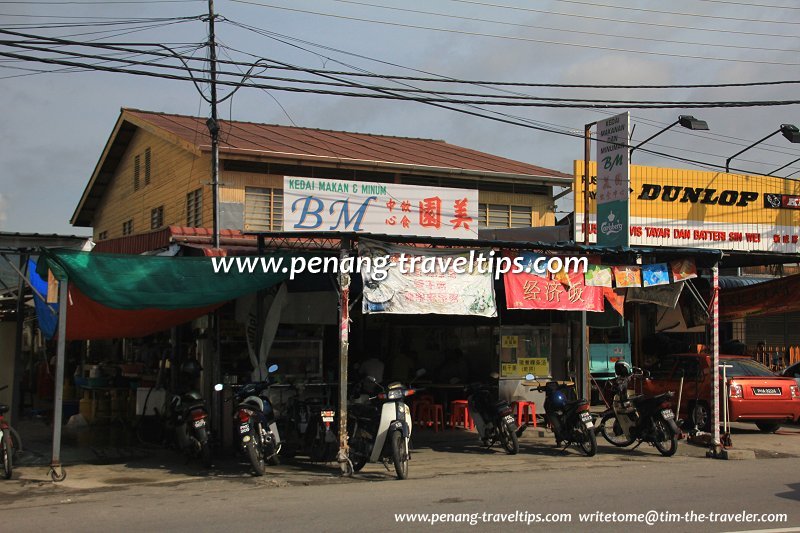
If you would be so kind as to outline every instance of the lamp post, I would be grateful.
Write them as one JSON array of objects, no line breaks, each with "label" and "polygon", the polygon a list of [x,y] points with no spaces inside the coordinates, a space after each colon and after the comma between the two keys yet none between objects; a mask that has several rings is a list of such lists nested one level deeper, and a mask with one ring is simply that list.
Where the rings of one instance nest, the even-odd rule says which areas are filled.
[{"label": "lamp post", "polygon": [[780,133],[788,140],[792,143],[800,143],[800,130],[795,125],[789,124],[781,124],[779,129],[741,150],[726,160],[726,172],[728,174],[730,161],[739,155],[759,144],[777,134]]},{"label": "lamp post", "polygon": [[654,138],[660,135],[666,131],[679,124],[683,127],[692,130],[709,130],[707,122],[696,118],[690,115],[679,115],[678,120],[664,128],[630,149],[630,160],[632,160],[633,151],[640,147]]}]

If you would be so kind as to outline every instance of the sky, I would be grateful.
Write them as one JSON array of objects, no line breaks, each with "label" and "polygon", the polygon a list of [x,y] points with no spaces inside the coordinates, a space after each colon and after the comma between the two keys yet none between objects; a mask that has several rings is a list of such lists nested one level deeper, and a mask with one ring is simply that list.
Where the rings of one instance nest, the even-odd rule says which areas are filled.
[{"label": "sky", "polygon": [[[739,83],[800,79],[800,7],[792,0],[671,0],[606,0],[599,2],[576,0],[347,0],[215,0],[215,9],[225,20],[216,23],[222,58],[252,59],[254,55],[306,67],[349,71],[355,68],[383,74],[420,75],[411,69],[459,79],[564,84],[661,85]],[[73,228],[69,222],[122,107],[208,117],[209,108],[191,82],[100,72],[52,72],[63,67],[0,59],[0,92],[4,101],[0,135],[0,231],[11,231],[89,235],[89,228]],[[244,88],[219,107],[221,118],[378,134],[432,138],[572,174],[573,160],[583,158],[583,139],[501,123],[412,102],[369,99]],[[201,43],[206,39],[207,25],[198,20],[116,36],[97,32],[109,28],[19,28],[24,25],[200,15],[208,9],[204,1],[0,0],[0,28],[81,40],[105,38],[116,42]],[[720,166],[728,157],[787,123],[800,124],[800,107],[795,105],[701,109],[630,109],[634,145],[688,113],[709,122],[710,132],[693,132],[675,127],[647,144],[651,149]],[[799,100],[800,83],[737,88],[643,89],[568,89],[529,87],[508,89],[538,97],[673,101],[766,101]],[[564,132],[582,133],[583,125],[626,110],[519,108],[492,109]],[[766,174],[800,157],[800,147],[777,135],[733,160],[732,167]],[[684,168],[704,168],[637,150],[633,163]],[[278,40],[244,29],[237,22],[282,36]],[[777,174],[784,176],[800,171],[799,161]],[[482,87],[460,85],[457,90],[489,93]],[[0,52],[12,50],[0,42]],[[561,203],[559,219],[568,207]],[[120,25],[116,34],[131,29]]]}]

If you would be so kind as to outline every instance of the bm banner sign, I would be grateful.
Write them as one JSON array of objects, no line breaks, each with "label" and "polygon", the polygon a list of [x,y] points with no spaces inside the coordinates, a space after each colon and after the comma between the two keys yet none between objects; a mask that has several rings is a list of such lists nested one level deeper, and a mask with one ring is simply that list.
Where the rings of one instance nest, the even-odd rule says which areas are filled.
[{"label": "bm banner sign", "polygon": [[473,239],[478,239],[478,190],[426,187],[388,183],[376,183],[315,178],[284,177],[283,231],[348,232],[412,236],[422,236]]},{"label": "bm banner sign", "polygon": [[[718,172],[650,167],[630,165],[630,226],[628,231],[631,245],[688,247],[730,250],[796,253],[800,252],[800,182],[774,177],[741,175]],[[583,161],[575,161],[575,190],[576,240],[583,241]],[[597,231],[596,202],[596,165],[591,161],[589,170],[590,182],[590,242],[596,242]]]}]

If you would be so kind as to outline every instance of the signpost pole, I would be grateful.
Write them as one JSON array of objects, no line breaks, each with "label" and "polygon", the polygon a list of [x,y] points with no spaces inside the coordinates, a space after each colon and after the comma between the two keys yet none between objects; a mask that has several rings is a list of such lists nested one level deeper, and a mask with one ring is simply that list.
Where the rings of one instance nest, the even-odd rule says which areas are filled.
[{"label": "signpost pole", "polygon": [[[593,122],[585,125],[584,134],[584,152],[583,209],[584,213],[583,222],[583,241],[585,245],[590,245],[590,212],[589,208],[590,192],[590,175],[591,129],[597,122]],[[587,313],[584,309],[581,313],[581,352],[579,360],[580,364],[576,367],[576,378],[578,378],[578,392],[581,398],[587,398],[589,386],[590,359],[589,346],[589,332],[587,322]]]},{"label": "signpost pole", "polygon": [[[339,287],[339,363],[340,367],[339,378],[339,449],[337,460],[344,475],[351,475],[353,471],[353,465],[349,458],[349,452],[347,426],[348,416],[348,359],[349,337],[349,298],[350,276],[340,268],[338,277]],[[343,238],[341,242],[340,255],[340,265],[348,257],[350,250],[350,240]]]},{"label": "signpost pole", "polygon": [[724,458],[724,450],[722,449],[720,437],[720,387],[719,354],[719,270],[716,264],[712,269],[712,288],[710,322],[710,329],[711,337],[710,342],[712,346],[713,372],[712,376],[713,398],[713,414],[712,425],[713,435],[712,448],[710,452],[711,457],[720,458]]}]

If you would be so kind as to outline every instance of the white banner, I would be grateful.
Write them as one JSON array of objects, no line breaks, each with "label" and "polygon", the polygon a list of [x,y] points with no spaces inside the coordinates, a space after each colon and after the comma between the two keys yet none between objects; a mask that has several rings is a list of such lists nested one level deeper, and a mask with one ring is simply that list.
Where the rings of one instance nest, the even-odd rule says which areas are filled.
[{"label": "white banner", "polygon": [[478,190],[418,186],[388,183],[377,183],[285,176],[283,192],[283,231],[345,232],[472,239],[478,239]]},{"label": "white banner", "polygon": [[362,308],[364,313],[475,315],[489,317],[497,316],[494,288],[493,274],[488,266],[489,250],[471,250],[457,252],[397,246],[361,239],[359,243],[359,256],[372,258],[386,256],[390,257],[385,279],[362,268],[363,292]]}]

